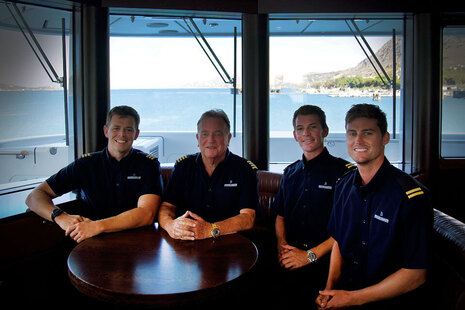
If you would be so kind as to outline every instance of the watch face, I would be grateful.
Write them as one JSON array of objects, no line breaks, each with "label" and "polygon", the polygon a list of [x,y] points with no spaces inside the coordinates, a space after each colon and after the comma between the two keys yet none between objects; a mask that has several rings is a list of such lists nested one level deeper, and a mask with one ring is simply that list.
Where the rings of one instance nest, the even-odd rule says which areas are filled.
[{"label": "watch face", "polygon": [[308,255],[307,256],[308,260],[312,263],[316,261],[317,259],[315,253],[312,251],[308,251]]}]

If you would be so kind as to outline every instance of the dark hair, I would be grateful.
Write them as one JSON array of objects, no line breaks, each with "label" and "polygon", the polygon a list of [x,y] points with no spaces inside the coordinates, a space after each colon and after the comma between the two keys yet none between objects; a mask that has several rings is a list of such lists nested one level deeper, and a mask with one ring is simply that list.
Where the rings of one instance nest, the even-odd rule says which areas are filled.
[{"label": "dark hair", "polygon": [[369,104],[359,104],[353,105],[351,109],[347,112],[345,120],[345,124],[346,128],[349,123],[356,119],[361,118],[375,119],[380,130],[383,135],[387,132],[387,122],[386,115],[377,105]]},{"label": "dark hair", "polygon": [[116,106],[111,109],[107,114],[106,122],[106,126],[109,126],[111,120],[114,115],[118,115],[124,117],[130,116],[131,118],[132,116],[135,121],[136,125],[136,130],[138,130],[140,122],[140,117],[137,111],[133,108],[129,106],[121,105],[123,106]]},{"label": "dark hair", "polygon": [[200,124],[204,119],[209,118],[217,118],[222,119],[225,123],[227,132],[225,133],[229,134],[230,132],[230,122],[228,117],[226,113],[221,109],[213,109],[203,113],[197,123],[197,131],[199,131],[199,128]]},{"label": "dark hair", "polygon": [[311,115],[313,114],[318,116],[321,125],[323,129],[328,129],[327,123],[326,122],[326,118],[325,114],[323,110],[317,106],[311,105],[304,105],[300,107],[294,112],[292,123],[293,121],[293,125],[294,129],[296,125],[296,120],[299,115]]}]

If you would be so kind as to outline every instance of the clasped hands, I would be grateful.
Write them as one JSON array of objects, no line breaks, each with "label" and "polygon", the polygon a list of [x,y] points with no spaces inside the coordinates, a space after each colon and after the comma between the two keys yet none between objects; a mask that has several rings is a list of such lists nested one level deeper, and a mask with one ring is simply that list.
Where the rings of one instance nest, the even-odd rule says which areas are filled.
[{"label": "clasped hands", "polygon": [[64,213],[62,215],[56,218],[56,223],[65,231],[65,235],[70,237],[74,240],[79,243],[100,233],[100,228],[98,223],[87,218],[79,215],[72,215]]},{"label": "clasped hands", "polygon": [[293,270],[309,264],[307,257],[307,251],[291,246],[287,244],[281,244],[278,248],[278,256],[279,264],[283,267],[287,269]]},{"label": "clasped hands", "polygon": [[205,239],[211,237],[212,224],[206,221],[202,218],[196,214],[188,210],[186,213],[179,217],[173,220],[171,227],[168,233],[171,237],[175,239],[188,240],[192,240]]}]

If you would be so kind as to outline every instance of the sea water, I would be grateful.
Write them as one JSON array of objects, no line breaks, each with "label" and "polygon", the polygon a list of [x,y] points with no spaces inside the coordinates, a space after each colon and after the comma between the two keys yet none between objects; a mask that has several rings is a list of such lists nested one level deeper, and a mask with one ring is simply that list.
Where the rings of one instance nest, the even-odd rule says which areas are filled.
[{"label": "sea water", "polygon": [[[212,108],[223,109],[228,115],[233,127],[234,101],[230,89],[120,89],[111,91],[111,106],[124,105],[130,105],[138,111],[141,117],[140,131],[195,131],[197,121],[202,113]],[[0,141],[34,136],[63,134],[65,130],[64,96],[62,91],[0,91]],[[290,90],[286,92],[270,94],[270,132],[292,131],[292,115],[297,108],[305,104],[311,104],[319,106],[326,112],[327,122],[331,132],[344,132],[344,119],[346,111],[354,104],[361,103],[377,103],[387,115],[392,130],[393,101],[391,96],[381,97],[381,101],[372,101],[372,97],[332,97],[326,94],[310,94]],[[241,132],[242,124],[242,94],[237,94],[236,99],[236,129]],[[396,126],[398,131],[401,122],[399,98],[397,98],[396,111]],[[460,115],[464,115],[463,104],[454,109],[461,109]],[[450,113],[457,115],[454,111]],[[71,101],[72,97],[67,98]]]}]

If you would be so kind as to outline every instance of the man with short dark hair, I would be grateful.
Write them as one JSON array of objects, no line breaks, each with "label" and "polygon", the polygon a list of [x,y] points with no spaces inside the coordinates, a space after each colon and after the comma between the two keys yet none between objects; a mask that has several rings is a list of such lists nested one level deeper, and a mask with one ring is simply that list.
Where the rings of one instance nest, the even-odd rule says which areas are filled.
[{"label": "man with short dark hair", "polygon": [[[157,213],[162,193],[162,183],[160,165],[157,159],[131,147],[139,134],[139,115],[133,108],[126,106],[116,106],[108,112],[106,124],[103,129],[108,141],[107,147],[103,151],[86,154],[43,182],[28,195],[26,203],[30,209],[45,219],[57,223],[70,237],[79,242],[104,232],[113,232],[152,224]],[[76,214],[70,214],[54,206],[52,199],[73,190],[78,190],[78,199],[81,203]]]},{"label": "man with short dark hair", "polygon": [[323,288],[329,263],[328,255],[334,242],[327,232],[326,228],[332,208],[334,187],[338,179],[350,169],[353,165],[340,158],[333,157],[324,146],[324,140],[329,131],[325,114],[319,107],[311,105],[304,105],[295,111],[293,119],[294,137],[299,144],[303,152],[302,158],[285,168],[280,187],[275,203],[277,214],[275,226],[277,240],[279,264],[287,270],[279,274],[283,277],[279,281],[280,291],[286,290],[284,303],[289,306],[291,302],[299,305],[310,296],[316,297],[319,289]]},{"label": "man with short dark hair", "polygon": [[415,296],[426,279],[430,234],[432,230],[432,208],[427,190],[409,175],[391,165],[384,155],[385,146],[390,140],[385,113],[377,106],[368,104],[359,104],[352,107],[346,114],[346,141],[349,154],[357,164],[357,169],[347,175],[336,185],[334,206],[328,226],[329,233],[335,240],[333,246],[326,288],[315,301],[320,309],[330,309],[364,305],[368,309],[424,309],[419,305],[423,300]]},{"label": "man with short dark hair", "polygon": [[228,148],[231,137],[229,120],[226,114],[221,110],[211,110],[204,113],[198,121],[196,138],[200,149],[199,153],[181,157],[176,163],[171,175],[159,213],[159,223],[169,234],[172,238],[186,240],[193,240],[209,238],[216,238],[222,235],[234,233],[252,228],[254,224],[256,210],[258,206],[258,182],[256,172],[257,168],[254,164],[230,152]]}]

